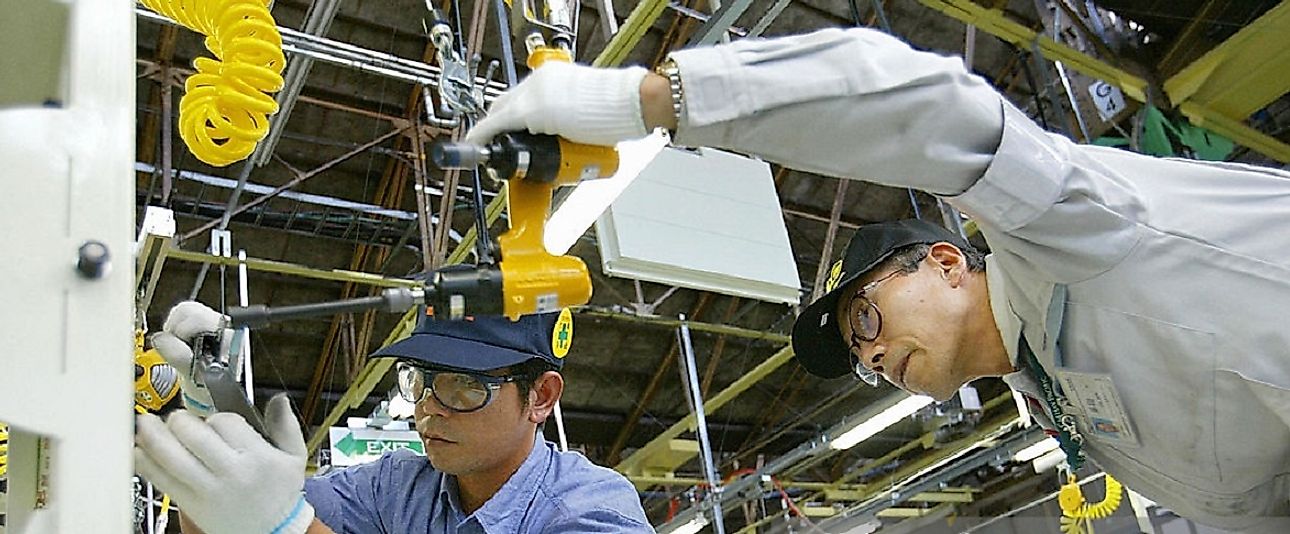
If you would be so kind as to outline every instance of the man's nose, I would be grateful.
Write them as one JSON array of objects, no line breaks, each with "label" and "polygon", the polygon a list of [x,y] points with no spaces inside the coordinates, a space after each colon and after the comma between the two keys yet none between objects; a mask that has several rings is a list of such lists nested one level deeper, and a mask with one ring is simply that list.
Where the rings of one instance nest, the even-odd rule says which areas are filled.
[{"label": "man's nose", "polygon": [[441,404],[436,397],[427,389],[422,398],[415,406],[418,417],[425,415],[433,415],[443,417],[451,414],[451,411]]},{"label": "man's nose", "polygon": [[880,373],[884,372],[883,361],[886,352],[885,345],[879,339],[872,342],[864,342],[860,344],[858,356],[863,366],[870,369],[875,372]]}]

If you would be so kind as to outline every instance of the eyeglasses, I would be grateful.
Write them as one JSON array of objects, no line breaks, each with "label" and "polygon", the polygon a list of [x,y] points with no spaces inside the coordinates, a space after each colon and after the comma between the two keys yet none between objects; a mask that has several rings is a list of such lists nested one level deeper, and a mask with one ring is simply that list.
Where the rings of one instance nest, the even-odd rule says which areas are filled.
[{"label": "eyeglasses", "polygon": [[464,413],[477,411],[491,403],[495,392],[501,388],[503,384],[520,380],[521,375],[496,376],[431,369],[400,361],[397,367],[397,382],[400,395],[404,400],[416,404],[425,399],[427,392],[431,395],[443,406],[455,412]]},{"label": "eyeglasses", "polygon": [[881,312],[877,306],[867,295],[873,292],[879,284],[903,272],[898,269],[865,285],[852,296],[848,318],[851,331],[850,348],[850,358],[853,374],[859,379],[872,386],[877,386],[881,373],[881,366],[871,370],[860,360],[861,344],[875,341],[881,332],[882,322]]}]

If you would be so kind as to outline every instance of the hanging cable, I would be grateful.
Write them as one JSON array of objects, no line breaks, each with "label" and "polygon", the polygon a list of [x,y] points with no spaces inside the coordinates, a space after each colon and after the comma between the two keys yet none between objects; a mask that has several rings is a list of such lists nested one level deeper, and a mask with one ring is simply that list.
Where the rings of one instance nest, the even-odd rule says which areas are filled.
[{"label": "hanging cable", "polygon": [[281,73],[285,65],[281,37],[267,6],[267,0],[141,0],[145,6],[206,37],[205,44],[217,59],[202,57],[193,60],[197,72],[185,81],[185,93],[181,99],[179,120],[181,138],[198,159],[213,166],[222,167],[246,158],[268,131],[268,116],[278,112],[278,105],[268,93],[282,89],[284,83]]}]

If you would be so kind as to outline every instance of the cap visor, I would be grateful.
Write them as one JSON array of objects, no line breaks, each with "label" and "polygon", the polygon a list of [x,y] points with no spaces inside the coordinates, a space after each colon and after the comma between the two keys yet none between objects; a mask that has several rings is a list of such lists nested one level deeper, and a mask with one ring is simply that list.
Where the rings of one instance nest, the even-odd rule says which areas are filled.
[{"label": "cap visor", "polygon": [[465,340],[453,337],[428,334],[413,334],[407,338],[382,349],[373,354],[372,358],[391,357],[420,361],[428,365],[474,371],[486,371],[515,365],[540,357],[526,353],[470,340]]},{"label": "cap visor", "polygon": [[795,358],[809,373],[825,378],[835,378],[851,372],[848,355],[849,349],[842,341],[836,317],[837,302],[850,280],[838,284],[837,288],[806,307],[796,320],[791,337]]}]

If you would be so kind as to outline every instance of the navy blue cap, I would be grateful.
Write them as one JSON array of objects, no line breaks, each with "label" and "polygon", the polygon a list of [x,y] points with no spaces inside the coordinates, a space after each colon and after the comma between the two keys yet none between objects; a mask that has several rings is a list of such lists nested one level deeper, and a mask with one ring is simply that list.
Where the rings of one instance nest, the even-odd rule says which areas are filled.
[{"label": "navy blue cap", "polygon": [[971,248],[964,238],[939,226],[917,219],[908,219],[861,226],[849,242],[843,257],[833,265],[825,287],[826,293],[803,310],[795,322],[791,337],[795,358],[810,373],[826,378],[834,378],[851,372],[849,344],[842,339],[836,316],[837,302],[847,286],[891,256],[896,250],[911,245],[947,242],[965,251]]},{"label": "navy blue cap", "polygon": [[430,366],[472,371],[487,371],[517,365],[533,359],[543,360],[559,370],[571,345],[573,332],[572,314],[566,309],[558,312],[522,316],[517,322],[498,316],[482,316],[458,320],[443,320],[423,315],[411,335],[376,352],[372,357],[392,357],[417,361]]}]

